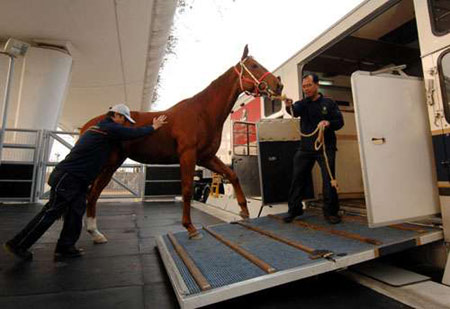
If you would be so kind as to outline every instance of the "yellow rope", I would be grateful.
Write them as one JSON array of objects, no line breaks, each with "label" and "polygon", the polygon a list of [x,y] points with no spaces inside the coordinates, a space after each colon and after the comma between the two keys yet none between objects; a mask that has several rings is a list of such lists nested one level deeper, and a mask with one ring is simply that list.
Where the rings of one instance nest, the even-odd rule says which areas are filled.
[{"label": "yellow rope", "polygon": [[[324,135],[325,127],[321,126],[318,125],[315,130],[311,133],[307,134],[303,133],[299,128],[298,130],[299,132],[302,137],[311,137],[317,133],[318,133],[318,135],[314,143],[314,147],[317,152],[320,148],[322,148],[323,154],[325,161],[328,174],[330,178],[330,182],[332,187],[336,188],[336,190],[339,190],[338,184],[331,171],[328,158],[326,151],[326,147]],[[291,104],[290,109],[292,118],[294,118],[293,108]],[[283,96],[282,96],[281,98],[287,98]]]}]

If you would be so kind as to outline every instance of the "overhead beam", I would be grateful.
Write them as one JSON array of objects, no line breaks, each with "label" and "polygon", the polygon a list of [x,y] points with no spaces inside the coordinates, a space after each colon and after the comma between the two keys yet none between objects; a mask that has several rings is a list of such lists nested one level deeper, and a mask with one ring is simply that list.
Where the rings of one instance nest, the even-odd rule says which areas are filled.
[{"label": "overhead beam", "polygon": [[151,110],[151,102],[153,95],[154,89],[156,85],[160,67],[164,57],[165,50],[177,4],[177,0],[153,0],[152,16],[149,34],[147,59],[146,64],[141,105],[140,110],[143,111],[147,111]]},{"label": "overhead beam", "polygon": [[327,73],[337,75],[350,75],[357,70],[374,71],[388,65],[397,64],[395,65],[406,64],[412,66],[420,60],[420,51],[417,49],[395,44],[379,41],[358,38],[350,36],[342,40],[331,47],[305,65],[304,70],[318,72]]}]

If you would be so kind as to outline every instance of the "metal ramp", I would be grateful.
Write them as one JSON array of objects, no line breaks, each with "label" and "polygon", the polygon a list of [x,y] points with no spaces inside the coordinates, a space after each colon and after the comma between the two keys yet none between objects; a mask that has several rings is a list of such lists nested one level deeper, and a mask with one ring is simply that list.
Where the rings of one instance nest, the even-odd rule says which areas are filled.
[{"label": "metal ramp", "polygon": [[221,224],[207,227],[202,230],[204,237],[200,240],[189,240],[186,231],[157,237],[157,245],[181,308],[195,308],[215,303],[268,288],[331,271],[340,269],[382,256],[443,239],[443,234],[440,229],[407,224],[403,224],[377,228],[368,228],[366,218],[359,216],[344,215],[342,224],[332,225],[326,223],[317,211],[308,212],[299,219],[290,224],[283,223],[280,216],[271,216],[238,222],[237,224]]}]

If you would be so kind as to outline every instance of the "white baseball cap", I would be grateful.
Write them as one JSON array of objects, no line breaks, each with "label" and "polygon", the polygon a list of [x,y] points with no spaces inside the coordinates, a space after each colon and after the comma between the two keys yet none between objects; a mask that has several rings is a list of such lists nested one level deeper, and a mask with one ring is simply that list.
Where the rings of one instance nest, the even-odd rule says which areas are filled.
[{"label": "white baseball cap", "polygon": [[115,112],[124,116],[132,123],[135,123],[135,120],[132,119],[130,115],[130,110],[128,106],[124,104],[118,104],[113,106],[111,106],[109,111]]}]

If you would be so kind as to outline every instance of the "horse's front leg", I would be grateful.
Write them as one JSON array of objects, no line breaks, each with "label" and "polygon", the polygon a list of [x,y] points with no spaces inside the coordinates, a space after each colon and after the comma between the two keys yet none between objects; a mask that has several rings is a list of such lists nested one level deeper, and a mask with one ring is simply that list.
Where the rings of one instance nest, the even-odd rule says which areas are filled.
[{"label": "horse's front leg", "polygon": [[231,182],[233,186],[240,209],[241,207],[240,216],[244,219],[249,218],[249,213],[245,196],[243,191],[240,185],[239,180],[235,172],[228,167],[216,156],[215,156],[210,159],[200,163],[200,165],[211,170],[212,171],[217,173],[223,176]]},{"label": "horse's front leg", "polygon": [[196,155],[195,148],[191,149],[185,150],[179,153],[180,165],[181,180],[183,201],[183,210],[182,225],[187,229],[188,233],[190,239],[201,239],[202,235],[200,234],[192,223],[191,218],[190,212],[191,204],[191,200],[193,192],[193,180],[195,168],[196,159]]}]

